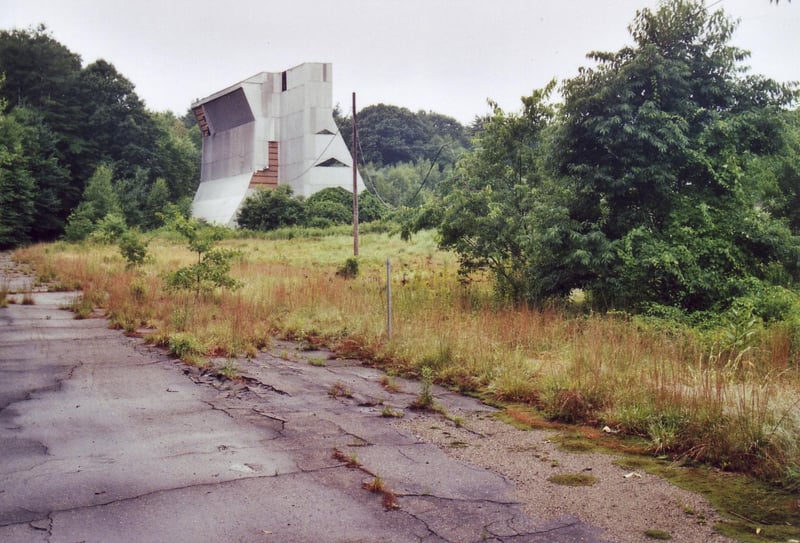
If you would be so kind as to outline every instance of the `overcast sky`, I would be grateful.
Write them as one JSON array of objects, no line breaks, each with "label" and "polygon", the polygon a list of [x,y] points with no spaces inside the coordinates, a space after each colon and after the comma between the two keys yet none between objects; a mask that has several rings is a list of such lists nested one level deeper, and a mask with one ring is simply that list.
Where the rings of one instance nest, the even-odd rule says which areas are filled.
[{"label": "overcast sky", "polygon": [[[352,92],[356,92],[358,109],[380,102],[450,115],[465,123],[488,112],[487,97],[497,101],[504,109],[518,111],[521,97],[555,77],[562,79],[576,75],[578,67],[587,65],[586,53],[593,50],[616,51],[630,41],[627,29],[638,8],[658,6],[656,0],[228,0],[0,0],[0,29],[25,28],[44,22],[56,40],[81,56],[85,65],[102,57],[135,84],[137,93],[151,110],[171,110],[182,116],[194,99],[204,97],[264,70],[277,72],[308,61],[333,63],[333,100],[349,113]],[[753,52],[748,62],[753,71],[782,81],[800,81],[800,0],[771,3],[767,0],[707,0],[712,9],[722,8],[741,23],[732,43]]]}]

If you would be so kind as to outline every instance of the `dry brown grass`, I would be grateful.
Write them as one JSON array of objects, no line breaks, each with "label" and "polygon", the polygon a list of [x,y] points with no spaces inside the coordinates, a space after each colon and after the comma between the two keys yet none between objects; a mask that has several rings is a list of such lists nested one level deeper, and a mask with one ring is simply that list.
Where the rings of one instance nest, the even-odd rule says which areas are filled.
[{"label": "dry brown grass", "polygon": [[[423,367],[430,368],[434,382],[484,394],[493,399],[534,405],[553,420],[613,427],[648,439],[654,452],[679,455],[731,469],[751,470],[766,479],[800,484],[800,413],[797,402],[800,367],[791,329],[781,325],[756,329],[747,346],[725,343],[724,337],[676,326],[665,328],[622,316],[572,315],[560,309],[506,307],[494,300],[489,282],[479,276],[467,285],[459,281],[455,256],[437,250],[431,235],[419,236],[414,245],[381,235],[362,236],[359,277],[345,280],[335,273],[353,249],[350,238],[277,241],[233,240],[223,244],[242,253],[231,272],[244,286],[235,292],[218,291],[203,297],[164,291],[163,274],[191,262],[193,255],[181,247],[158,239],[151,244],[152,261],[136,271],[127,270],[115,247],[35,246],[17,252],[18,257],[33,264],[41,275],[83,288],[85,298],[105,309],[115,325],[132,333],[144,327],[155,331],[151,340],[167,346],[176,333],[201,338],[207,356],[253,356],[276,336],[331,346],[342,356],[360,357],[399,374],[419,377]],[[393,335],[389,341],[385,332],[385,257],[393,259]]]}]

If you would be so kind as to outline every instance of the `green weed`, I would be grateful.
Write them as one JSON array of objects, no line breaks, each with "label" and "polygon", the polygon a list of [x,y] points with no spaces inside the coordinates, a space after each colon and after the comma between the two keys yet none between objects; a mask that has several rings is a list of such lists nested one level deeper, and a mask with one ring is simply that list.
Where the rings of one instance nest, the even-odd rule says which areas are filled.
[{"label": "green weed", "polygon": [[412,403],[410,407],[414,409],[418,409],[422,410],[433,409],[435,402],[432,392],[433,372],[429,366],[423,366],[420,371],[420,391],[416,399]]},{"label": "green weed", "polygon": [[644,531],[644,535],[650,539],[663,540],[668,540],[672,539],[671,533],[661,530],[653,529],[649,529]]},{"label": "green weed", "polygon": [[552,483],[564,486],[571,486],[575,487],[580,486],[591,486],[597,483],[600,480],[595,476],[583,473],[572,473],[568,474],[551,475],[547,480]]},{"label": "green weed", "polygon": [[397,410],[392,408],[388,406],[384,406],[381,413],[381,416],[387,418],[400,418],[404,417],[404,412],[401,410]]},{"label": "green weed", "polygon": [[191,333],[180,332],[169,335],[167,344],[169,352],[178,358],[185,360],[196,360],[197,357],[205,353],[205,345]]},{"label": "green weed", "polygon": [[231,359],[227,359],[226,362],[217,369],[217,372],[228,379],[237,379],[239,376],[239,372],[236,365],[235,360]]},{"label": "green weed", "polygon": [[328,395],[334,398],[338,398],[342,397],[347,398],[352,398],[353,395],[351,390],[341,381],[337,381],[328,391]]}]

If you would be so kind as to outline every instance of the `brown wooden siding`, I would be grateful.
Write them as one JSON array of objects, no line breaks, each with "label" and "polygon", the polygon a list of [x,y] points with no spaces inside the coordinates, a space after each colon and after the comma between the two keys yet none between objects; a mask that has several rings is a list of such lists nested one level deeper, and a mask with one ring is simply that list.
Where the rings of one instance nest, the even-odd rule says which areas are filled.
[{"label": "brown wooden siding", "polygon": [[203,136],[210,136],[210,129],[207,120],[205,116],[205,112],[202,106],[199,106],[192,109],[200,128]]},{"label": "brown wooden siding", "polygon": [[255,172],[251,178],[249,188],[254,188],[258,187],[262,188],[273,187],[277,187],[278,183],[279,155],[278,141],[270,141],[268,144],[268,167],[262,170]]}]

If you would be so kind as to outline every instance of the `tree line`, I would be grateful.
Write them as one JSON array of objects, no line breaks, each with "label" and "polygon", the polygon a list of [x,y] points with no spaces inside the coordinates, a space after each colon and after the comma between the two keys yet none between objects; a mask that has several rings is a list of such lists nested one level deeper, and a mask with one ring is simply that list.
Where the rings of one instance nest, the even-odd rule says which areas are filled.
[{"label": "tree line", "polygon": [[[96,222],[108,212],[116,214],[130,226],[146,228],[155,225],[156,215],[168,202],[187,209],[199,180],[200,134],[192,117],[179,118],[170,112],[150,112],[135,92],[134,85],[105,60],[98,60],[83,67],[81,57],[54,39],[44,25],[31,29],[0,30],[0,249],[30,242],[52,240],[62,236],[71,221],[73,234],[81,230],[78,226]],[[112,188],[114,202],[110,204],[85,198],[98,193],[90,186],[90,180],[99,176]]]},{"label": "tree line", "polygon": [[[438,228],[441,245],[458,253],[463,274],[487,269],[494,277],[498,295],[513,302],[539,305],[567,299],[579,291],[594,309],[613,308],[672,317],[738,310],[767,319],[784,319],[800,302],[795,292],[800,274],[800,125],[796,87],[750,73],[743,64],[749,53],[730,44],[738,23],[694,0],[666,0],[655,9],[638,10],[629,29],[633,43],[615,52],[590,52],[589,65],[562,83],[553,82],[523,98],[520,112],[508,112],[491,103],[491,112],[465,127],[447,116],[382,104],[365,108],[358,114],[362,172],[370,195],[362,197],[362,218],[394,220],[406,236],[421,228]],[[197,185],[200,136],[191,118],[148,112],[128,81],[103,60],[81,68],[80,59],[40,29],[0,32],[0,68],[6,77],[1,85],[0,152],[0,246],[66,235],[77,239],[100,223],[113,232],[116,217],[141,228],[152,227],[165,202],[187,202]],[[347,191],[329,190],[303,201],[284,190],[254,195],[240,210],[240,225],[258,230],[290,225],[325,226],[351,220]],[[335,119],[349,146],[353,119],[335,110]]]}]

